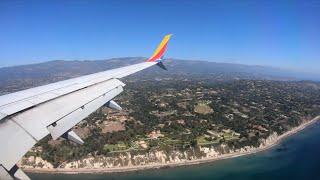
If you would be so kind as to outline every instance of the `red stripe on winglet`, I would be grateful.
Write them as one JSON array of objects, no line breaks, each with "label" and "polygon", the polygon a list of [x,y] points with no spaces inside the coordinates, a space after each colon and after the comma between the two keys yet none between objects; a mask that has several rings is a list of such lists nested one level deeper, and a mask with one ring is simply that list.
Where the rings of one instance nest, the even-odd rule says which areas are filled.
[{"label": "red stripe on winglet", "polygon": [[166,50],[167,46],[168,43],[166,43],[156,56],[155,56],[148,60],[148,62],[152,62],[159,59],[160,58],[161,58]]}]

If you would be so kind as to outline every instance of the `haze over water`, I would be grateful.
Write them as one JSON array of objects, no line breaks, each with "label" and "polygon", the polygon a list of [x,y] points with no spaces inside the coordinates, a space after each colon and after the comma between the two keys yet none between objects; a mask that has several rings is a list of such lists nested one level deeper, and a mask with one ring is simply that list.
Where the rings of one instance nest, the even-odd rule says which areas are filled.
[{"label": "haze over water", "polygon": [[149,170],[124,173],[102,174],[79,174],[75,175],[53,174],[29,174],[32,179],[75,179],[79,180],[86,179],[114,179],[125,180],[148,179],[224,179],[247,179],[263,179],[267,180],[274,179],[288,179],[292,180],[309,179],[320,179],[319,167],[320,157],[319,155],[320,149],[320,122],[317,122],[304,130],[284,140],[278,145],[271,149],[256,154],[229,159],[214,162],[205,164],[163,169]]}]

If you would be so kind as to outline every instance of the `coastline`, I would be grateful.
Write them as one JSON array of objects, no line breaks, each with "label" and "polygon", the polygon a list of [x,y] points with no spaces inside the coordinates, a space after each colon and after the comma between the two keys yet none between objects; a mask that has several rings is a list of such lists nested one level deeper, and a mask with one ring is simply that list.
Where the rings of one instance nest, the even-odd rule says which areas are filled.
[{"label": "coastline", "polygon": [[30,168],[26,168],[22,169],[26,172],[35,173],[57,173],[68,174],[91,173],[116,173],[123,172],[138,171],[151,169],[155,169],[171,167],[185,166],[189,165],[193,165],[211,162],[226,159],[242,156],[253,154],[263,151],[267,150],[277,145],[284,139],[289,136],[297,133],[309,126],[320,120],[320,116],[316,116],[316,117],[284,133],[279,136],[272,142],[250,151],[242,152],[234,152],[220,155],[217,157],[210,157],[198,159],[180,161],[180,162],[165,163],[165,164],[161,163],[157,163],[145,165],[131,166],[120,167],[104,168],[89,168],[67,169],[60,168],[56,169],[50,169]]}]

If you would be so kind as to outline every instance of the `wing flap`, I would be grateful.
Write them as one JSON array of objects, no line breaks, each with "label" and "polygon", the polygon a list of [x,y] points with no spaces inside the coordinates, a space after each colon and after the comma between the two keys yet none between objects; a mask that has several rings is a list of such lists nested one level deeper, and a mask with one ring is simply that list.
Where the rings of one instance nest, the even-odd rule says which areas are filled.
[{"label": "wing flap", "polygon": [[10,119],[8,120],[4,120],[6,121],[0,123],[0,140],[1,144],[0,153],[0,164],[6,168],[8,170],[10,170],[15,164],[17,162],[21,159],[24,154],[36,144],[36,141],[25,130],[13,121]]},{"label": "wing flap", "polygon": [[117,86],[119,87],[113,89],[104,95],[101,96],[92,101],[73,112],[64,117],[58,121],[56,122],[55,126],[51,125],[48,128],[49,131],[51,135],[54,140],[56,139],[69,130],[83,119],[85,118],[100,107],[104,105],[104,104],[112,99],[116,96],[123,91],[123,90],[122,86]]},{"label": "wing flap", "polygon": [[116,79],[111,79],[111,80],[101,83],[82,89],[70,94],[65,95],[55,99],[39,105],[32,108],[27,111],[22,112],[12,117],[15,121],[17,123],[32,135],[35,139],[40,140],[48,134],[47,126],[48,126],[82,107],[88,103],[116,88],[119,86],[124,86],[125,84],[120,81]]}]

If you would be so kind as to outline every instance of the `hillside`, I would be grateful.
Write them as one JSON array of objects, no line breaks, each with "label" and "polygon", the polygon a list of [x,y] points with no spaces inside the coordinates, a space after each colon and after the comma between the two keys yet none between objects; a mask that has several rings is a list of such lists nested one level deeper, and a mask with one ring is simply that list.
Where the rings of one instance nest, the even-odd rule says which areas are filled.
[{"label": "hillside", "polygon": [[[144,61],[143,57],[129,57],[127,58],[122,58],[103,60],[81,61],[68,61],[58,60],[35,64],[0,68],[0,92],[3,94],[45,84],[79,76],[124,66]],[[283,70],[264,66],[253,66],[237,64],[220,63],[204,61],[187,60],[167,59],[165,64],[169,70],[165,72],[161,69],[157,67],[153,67],[131,76],[133,79],[137,77],[144,79],[150,79],[180,76],[192,75],[205,76],[209,79],[213,79],[222,81],[236,79],[256,79],[279,80],[320,80],[320,76],[303,73],[296,73],[292,71]]]}]

